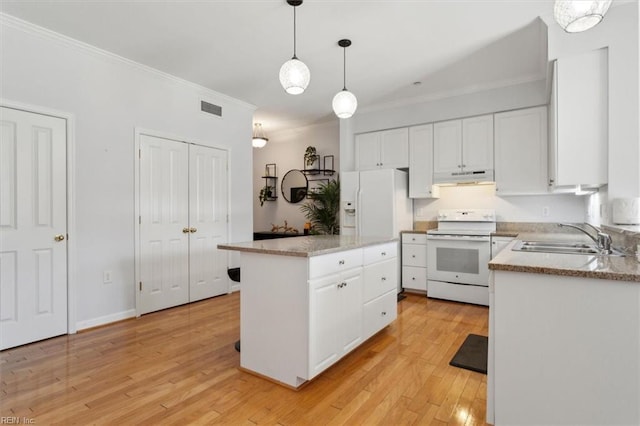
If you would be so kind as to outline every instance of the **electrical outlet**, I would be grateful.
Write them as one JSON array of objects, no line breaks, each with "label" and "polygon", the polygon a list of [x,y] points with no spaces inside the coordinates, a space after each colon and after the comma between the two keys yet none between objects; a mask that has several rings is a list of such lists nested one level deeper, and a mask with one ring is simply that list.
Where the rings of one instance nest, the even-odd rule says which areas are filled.
[{"label": "electrical outlet", "polygon": [[549,208],[548,206],[544,206],[542,209],[542,216],[544,217],[548,217],[549,215]]},{"label": "electrical outlet", "polygon": [[112,282],[112,271],[109,270],[105,270],[103,273],[103,283],[107,284]]}]

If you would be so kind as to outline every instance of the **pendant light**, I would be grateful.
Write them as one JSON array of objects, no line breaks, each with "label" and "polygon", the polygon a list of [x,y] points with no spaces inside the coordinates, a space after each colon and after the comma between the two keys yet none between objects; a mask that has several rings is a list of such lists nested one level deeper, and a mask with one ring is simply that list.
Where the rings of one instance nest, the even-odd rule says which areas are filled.
[{"label": "pendant light", "polygon": [[343,39],[338,42],[339,46],[343,48],[343,89],[334,96],[332,103],[333,110],[338,117],[342,119],[351,117],[355,112],[357,108],[357,100],[354,94],[346,89],[346,48],[351,45],[351,41],[347,39]]},{"label": "pendant light", "polygon": [[261,123],[255,123],[254,126],[252,140],[252,146],[255,148],[261,148],[265,146],[268,140],[263,131]]},{"label": "pendant light", "polygon": [[556,21],[566,32],[571,33],[581,32],[589,29],[600,23],[609,8],[612,0],[556,0],[554,8],[554,17]]},{"label": "pendant light", "polygon": [[308,67],[296,57],[296,7],[302,4],[303,0],[287,0],[287,3],[293,7],[294,15],[294,42],[293,57],[282,65],[279,73],[279,77],[281,84],[287,93],[294,95],[302,94],[309,84],[310,80],[310,72]]}]

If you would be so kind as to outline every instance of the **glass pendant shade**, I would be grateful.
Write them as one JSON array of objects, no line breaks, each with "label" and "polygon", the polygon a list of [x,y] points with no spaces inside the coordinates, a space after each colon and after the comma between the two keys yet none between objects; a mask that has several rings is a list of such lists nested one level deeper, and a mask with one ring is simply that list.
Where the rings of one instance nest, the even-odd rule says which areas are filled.
[{"label": "glass pendant shade", "polygon": [[595,26],[601,21],[611,5],[612,0],[556,0],[554,8],[554,17],[556,21],[566,32],[571,33],[581,32],[589,29]]},{"label": "glass pendant shade", "polygon": [[268,140],[268,139],[264,134],[261,123],[255,123],[254,126],[253,134],[252,139],[252,146],[255,148],[261,148],[265,146]]},{"label": "glass pendant shade", "polygon": [[349,91],[345,89],[336,94],[333,99],[332,104],[333,109],[336,116],[342,119],[351,117],[355,112],[357,108],[357,100],[354,94]]},{"label": "glass pendant shade", "polygon": [[282,86],[287,93],[294,95],[301,94],[308,87],[310,80],[310,69],[301,61],[295,57],[284,63],[281,68],[279,74],[279,78]]}]

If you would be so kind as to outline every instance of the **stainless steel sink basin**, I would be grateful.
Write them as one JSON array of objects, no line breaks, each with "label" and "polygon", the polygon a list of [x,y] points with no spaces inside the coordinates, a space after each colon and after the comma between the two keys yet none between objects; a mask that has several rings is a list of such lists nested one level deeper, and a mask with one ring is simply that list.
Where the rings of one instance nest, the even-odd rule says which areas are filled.
[{"label": "stainless steel sink basin", "polygon": [[594,255],[617,256],[623,256],[624,254],[617,250],[613,249],[611,254],[603,254],[595,245],[573,242],[543,241],[518,241],[511,250],[519,251],[547,253],[570,254]]}]

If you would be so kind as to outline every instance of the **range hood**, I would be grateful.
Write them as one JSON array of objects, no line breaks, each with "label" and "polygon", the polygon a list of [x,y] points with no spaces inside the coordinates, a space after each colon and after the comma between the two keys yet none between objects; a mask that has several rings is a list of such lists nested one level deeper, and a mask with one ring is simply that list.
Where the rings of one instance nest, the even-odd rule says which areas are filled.
[{"label": "range hood", "polygon": [[433,180],[433,184],[470,184],[479,183],[494,182],[494,169],[488,170],[471,170],[467,171],[445,172],[434,173]]}]

